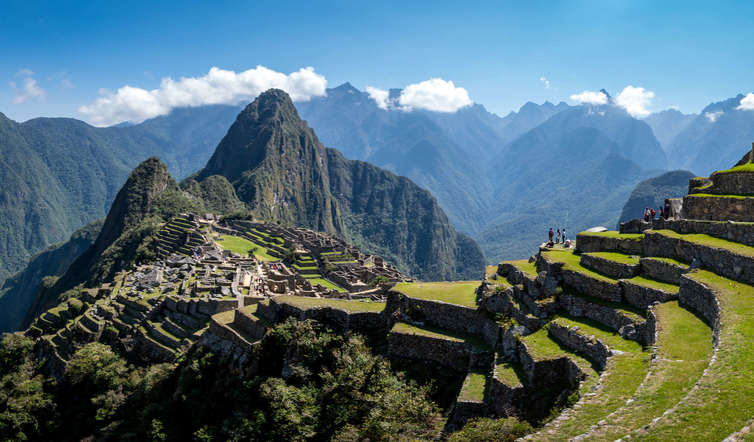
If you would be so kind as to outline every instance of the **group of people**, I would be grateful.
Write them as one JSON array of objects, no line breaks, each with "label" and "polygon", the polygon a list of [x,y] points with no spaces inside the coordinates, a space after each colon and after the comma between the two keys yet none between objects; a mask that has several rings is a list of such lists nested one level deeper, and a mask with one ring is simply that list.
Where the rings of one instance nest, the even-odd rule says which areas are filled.
[{"label": "group of people", "polygon": [[555,244],[561,243],[570,245],[570,241],[568,240],[565,228],[559,229],[555,231],[550,227],[548,234],[548,246],[551,247]]},{"label": "group of people", "polygon": [[[645,207],[643,218],[644,222],[650,222],[656,218],[658,213],[654,208]],[[661,207],[659,209],[659,218],[663,219],[667,219],[669,216],[669,209]]]}]

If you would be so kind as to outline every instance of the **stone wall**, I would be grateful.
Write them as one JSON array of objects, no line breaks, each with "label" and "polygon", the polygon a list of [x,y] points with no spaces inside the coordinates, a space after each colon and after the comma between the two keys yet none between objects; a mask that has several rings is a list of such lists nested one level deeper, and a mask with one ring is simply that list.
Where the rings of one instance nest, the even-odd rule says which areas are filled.
[{"label": "stone wall", "polygon": [[754,194],[754,173],[746,172],[730,172],[724,173],[714,172],[709,178],[713,184],[711,187],[701,190],[702,192],[711,194],[728,195],[732,194],[739,195],[749,195]]},{"label": "stone wall", "polygon": [[611,237],[581,233],[577,235],[576,250],[583,253],[588,252],[614,251],[629,254],[635,254],[637,255],[642,253],[642,241],[635,239],[616,237]]},{"label": "stone wall", "polygon": [[388,356],[431,362],[461,372],[467,372],[470,367],[470,358],[472,351],[472,345],[465,342],[431,337],[413,334],[394,332],[390,332],[388,336]]},{"label": "stone wall", "polygon": [[593,255],[586,253],[581,256],[580,264],[595,271],[617,279],[626,278],[630,278],[639,274],[640,268],[639,264],[633,264],[623,263],[603,258],[597,255]]},{"label": "stone wall", "polygon": [[563,293],[558,299],[561,307],[570,315],[576,317],[584,317],[595,321],[617,332],[623,337],[647,345],[654,343],[654,322],[647,317],[645,321],[636,321],[630,317],[607,305],[591,302],[585,298],[568,293]]},{"label": "stone wall", "polygon": [[535,389],[541,388],[542,389],[563,386],[572,390],[578,388],[579,384],[586,376],[576,364],[573,360],[567,357],[561,357],[554,359],[537,360],[532,357],[525,343],[519,340],[518,343],[518,358],[526,377],[526,384],[531,386]]},{"label": "stone wall", "polygon": [[487,401],[490,411],[494,416],[502,418],[517,415],[522,408],[526,397],[526,392],[523,385],[513,386],[508,385],[493,375],[491,379],[487,397]]},{"label": "stone wall", "polygon": [[568,270],[562,270],[561,277],[564,284],[572,288],[578,292],[597,298],[613,302],[620,302],[622,298],[622,291],[620,285],[614,282],[607,281],[593,277],[580,272]]},{"label": "stone wall", "polygon": [[682,218],[699,220],[738,221],[750,221],[754,212],[754,197],[749,197],[699,196],[689,195],[684,198],[682,213]]},{"label": "stone wall", "polygon": [[267,328],[263,322],[246,314],[241,310],[235,310],[233,323],[234,327],[249,335],[256,340],[258,340],[262,338],[266,332]]},{"label": "stone wall", "polygon": [[567,348],[584,355],[591,361],[596,364],[601,371],[606,367],[607,361],[612,354],[607,346],[599,340],[586,336],[579,332],[579,328],[575,326],[571,328],[557,323],[558,322],[550,322],[547,335]]},{"label": "stone wall", "polygon": [[482,401],[459,401],[461,400],[455,402],[450,412],[448,420],[444,430],[446,432],[451,432],[459,430],[463,427],[468,420],[472,418],[486,416],[488,413],[488,406]]},{"label": "stone wall", "polygon": [[[276,305],[277,313],[270,315],[276,318],[277,321],[281,321],[288,317],[293,317],[300,320],[313,319],[328,325],[341,331],[347,330],[361,332],[368,332],[378,330],[387,330],[391,324],[388,315],[382,312],[348,312],[344,310],[330,307],[303,308],[285,303],[278,303],[273,299],[269,305]],[[262,315],[268,315],[265,311]],[[259,306],[257,312],[259,314]]]},{"label": "stone wall", "polygon": [[386,310],[390,312],[397,311],[433,326],[456,332],[480,337],[491,348],[495,348],[500,337],[501,327],[480,310],[470,308],[438,301],[412,298],[400,293],[390,291],[388,295],[388,304]]},{"label": "stone wall", "polygon": [[719,327],[719,316],[720,314],[718,302],[713,290],[700,282],[684,274],[681,279],[679,294],[679,305],[700,315],[715,332],[715,336]]},{"label": "stone wall", "polygon": [[706,234],[712,236],[752,246],[754,246],[754,223],[750,222],[717,221],[705,220],[678,219],[670,220],[655,220],[654,229],[669,229],[681,234],[694,233]]},{"label": "stone wall", "polygon": [[645,258],[641,258],[640,261],[642,272],[649,277],[653,279],[677,285],[680,283],[681,275],[688,271],[688,267],[684,267],[659,259]]},{"label": "stone wall", "polygon": [[729,250],[700,245],[683,239],[665,236],[658,233],[648,232],[645,238],[645,255],[677,258],[689,262],[693,262],[695,258],[704,267],[722,276],[749,284],[754,284],[754,258],[733,253]]},{"label": "stone wall", "polygon": [[678,299],[678,294],[664,291],[656,288],[639,285],[627,280],[622,280],[618,282],[623,287],[623,295],[626,303],[638,308],[644,309],[656,302],[664,303],[665,302]]}]

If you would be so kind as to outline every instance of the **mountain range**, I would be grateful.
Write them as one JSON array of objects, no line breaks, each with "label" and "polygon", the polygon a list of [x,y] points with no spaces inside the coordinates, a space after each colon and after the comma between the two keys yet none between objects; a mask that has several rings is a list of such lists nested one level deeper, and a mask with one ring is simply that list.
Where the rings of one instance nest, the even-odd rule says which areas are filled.
[{"label": "mountain range", "polygon": [[141,161],[153,155],[161,157],[175,176],[182,178],[202,167],[240,108],[235,106],[207,106],[200,108],[178,109],[168,116],[156,118],[137,125],[122,127],[96,128],[78,120],[66,118],[37,118],[19,124],[0,114],[0,182],[4,183],[0,191],[0,288],[5,279],[22,268],[32,255],[55,243],[66,240],[75,230],[105,215],[118,189],[122,186],[131,170]]},{"label": "mountain range", "polygon": [[[284,136],[287,143],[294,132],[305,137],[287,146],[301,148],[298,141],[309,140],[313,163],[287,179],[270,179],[290,165],[284,155],[266,155],[260,173],[243,175],[233,163],[207,162],[221,138],[239,134],[226,134],[242,107],[221,105],[174,109],[170,114],[139,123],[99,129],[69,118],[39,118],[19,123],[0,115],[0,179],[5,184],[0,191],[0,296],[39,279],[39,263],[49,260],[51,249],[32,257],[51,245],[66,240],[78,228],[103,217],[132,168],[148,157],[158,155],[179,180],[207,165],[200,174],[184,183],[184,190],[198,195],[211,210],[232,211],[251,204],[262,217],[281,216],[287,221],[342,234],[361,247],[373,242],[377,252],[396,260],[418,246],[412,243],[391,256],[391,249],[402,245],[380,237],[355,233],[365,209],[363,192],[377,176],[391,184],[384,189],[376,213],[388,219],[396,207],[389,194],[405,188],[401,175],[432,193],[440,207],[434,208],[427,197],[411,202],[423,206],[441,226],[445,215],[457,231],[447,244],[479,243],[489,262],[524,256],[549,228],[566,227],[571,234],[595,225],[611,226],[623,218],[621,210],[638,184],[671,168],[685,168],[701,175],[733,163],[754,137],[754,112],[738,109],[742,95],[708,105],[699,115],[687,115],[671,109],[637,120],[615,105],[525,104],[517,111],[500,118],[477,103],[452,113],[380,108],[369,95],[346,83],[306,102],[296,103],[296,111],[318,135],[308,140],[305,124]],[[429,271],[436,275],[462,275],[447,262]],[[305,208],[297,212],[276,206],[281,195]],[[329,211],[316,212],[319,219],[309,216],[313,206],[322,203]],[[277,193],[262,195],[260,184],[277,186]],[[31,262],[35,264],[3,285],[5,280]],[[647,185],[637,187],[637,195],[646,195]],[[259,158],[240,158],[253,166]],[[50,274],[61,274],[63,266],[56,266]],[[223,195],[214,202],[208,200],[217,193]],[[356,210],[343,217],[339,210]],[[223,180],[208,173],[227,174]],[[430,268],[424,262],[413,270]],[[390,96],[397,97],[401,90],[393,89]],[[417,264],[406,260],[404,269]],[[294,191],[299,184],[310,187]],[[331,146],[341,153],[321,147]]]}]

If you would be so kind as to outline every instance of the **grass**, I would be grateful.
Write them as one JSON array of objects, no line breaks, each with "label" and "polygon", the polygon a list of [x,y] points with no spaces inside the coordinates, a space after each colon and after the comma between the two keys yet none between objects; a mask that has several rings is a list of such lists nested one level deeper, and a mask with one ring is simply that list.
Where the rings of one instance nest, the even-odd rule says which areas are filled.
[{"label": "grass", "polygon": [[507,261],[506,262],[514,266],[525,273],[532,278],[536,278],[538,275],[538,273],[535,262],[529,262],[528,259],[521,260]]},{"label": "grass", "polygon": [[754,334],[754,287],[738,283],[706,271],[695,271],[686,275],[713,290],[720,305],[720,325],[718,347],[715,361],[711,363],[697,384],[698,388],[686,396],[683,402],[671,412],[665,415],[650,429],[649,434],[637,433],[638,438],[652,440],[665,440],[693,435],[694,440],[721,440],[744,427],[754,414],[754,381],[754,342],[751,338]]},{"label": "grass", "polygon": [[576,236],[596,236],[610,238],[618,238],[637,241],[641,241],[645,235],[641,234],[622,234],[616,231],[608,231],[604,232],[581,232]]},{"label": "grass", "polygon": [[640,257],[635,255],[629,255],[621,253],[613,252],[592,252],[583,254],[595,257],[610,261],[618,262],[618,263],[630,265],[638,265],[639,263]]},{"label": "grass", "polygon": [[663,291],[669,293],[677,294],[679,290],[679,286],[651,279],[646,278],[641,276],[637,276],[624,281],[641,286],[655,289]]},{"label": "grass", "polygon": [[696,244],[713,248],[718,248],[727,250],[740,255],[754,258],[754,247],[749,246],[704,234],[680,234],[670,230],[654,230],[653,233],[657,233],[667,237],[679,239]]},{"label": "grass", "polygon": [[242,256],[248,256],[248,252],[255,246],[252,242],[244,238],[236,236],[226,235],[221,235],[222,241],[218,242],[221,247],[226,250],[230,250],[231,252],[239,254]]},{"label": "grass", "polygon": [[588,373],[593,373],[592,364],[584,358],[557,343],[548,336],[547,328],[545,326],[536,332],[529,335],[518,338],[526,344],[530,355],[536,360],[557,359],[563,357],[570,357],[577,365]]},{"label": "grass", "polygon": [[617,280],[606,276],[591,270],[581,265],[580,260],[580,256],[572,253],[572,251],[566,251],[555,250],[551,251],[545,251],[541,253],[550,261],[563,263],[563,270],[568,270],[584,274],[585,275],[594,279],[600,280],[605,282],[617,284]]},{"label": "grass", "polygon": [[680,307],[677,302],[673,301],[656,306],[654,311],[658,321],[658,330],[655,357],[650,368],[650,374],[632,397],[632,402],[623,406],[606,419],[604,423],[588,435],[587,440],[597,441],[618,439],[635,429],[643,427],[677,403],[688,393],[707,367],[712,354],[712,330],[692,313]]},{"label": "grass", "polygon": [[717,171],[715,173],[721,174],[726,173],[734,173],[738,172],[749,173],[754,172],[754,163],[749,162],[739,166],[736,166],[730,169]]},{"label": "grass", "polygon": [[645,257],[641,259],[647,259],[661,261],[666,263],[669,264],[677,266],[682,267],[686,270],[688,268],[689,264],[679,260],[671,258],[663,257]]},{"label": "grass", "polygon": [[346,311],[350,313],[371,312],[382,312],[385,308],[386,304],[384,302],[364,301],[335,299],[307,297],[301,296],[284,295],[275,298],[276,302],[284,303],[305,309],[312,308],[329,307]]},{"label": "grass", "polygon": [[484,351],[489,350],[489,347],[480,339],[474,336],[467,335],[448,330],[445,330],[430,326],[417,326],[402,322],[396,322],[391,331],[392,332],[425,336],[434,338],[454,341],[459,342],[465,342],[471,345],[476,351]]},{"label": "grass", "polygon": [[610,348],[626,352],[632,352],[637,353],[642,351],[641,345],[634,341],[624,339],[618,333],[608,329],[596,322],[585,318],[573,318],[564,316],[560,316],[553,319],[553,322],[569,327],[579,326],[579,334],[587,336],[593,336],[605,344]]},{"label": "grass", "polygon": [[459,401],[466,401],[481,402],[484,400],[487,382],[487,377],[485,373],[473,371],[469,372],[463,384],[460,392],[458,398]]},{"label": "grass", "polygon": [[497,270],[498,266],[494,265],[489,265],[485,267],[485,275],[486,275],[488,279],[492,279],[497,273]]},{"label": "grass", "polygon": [[424,336],[438,339],[442,339],[459,342],[463,342],[463,339],[452,334],[445,334],[445,332],[434,331],[429,327],[420,327],[402,322],[396,322],[391,330],[391,332]]},{"label": "grass", "polygon": [[[570,327],[578,326],[582,335],[593,336],[613,349],[623,352],[610,357],[600,384],[600,389],[596,394],[584,396],[580,399],[578,407],[573,408],[565,418],[557,421],[557,425],[553,424],[547,425],[535,436],[537,440],[567,440],[586,431],[592,426],[623,405],[637,389],[646,375],[649,366],[650,354],[644,351],[638,343],[623,339],[617,334],[589,320],[577,320],[565,317],[558,317],[553,321]],[[544,336],[539,336],[536,341],[551,354],[559,354],[552,344],[544,342]],[[580,389],[582,393],[587,391],[583,385]]]},{"label": "grass", "polygon": [[754,195],[746,194],[714,194],[696,193],[687,195],[690,197],[714,198],[718,198],[741,199],[745,199],[754,197]]},{"label": "grass", "polygon": [[313,285],[319,284],[329,289],[334,289],[339,292],[342,293],[348,292],[345,289],[328,280],[321,277],[317,275],[302,275]]},{"label": "grass", "polygon": [[522,387],[521,378],[524,376],[520,367],[512,364],[512,363],[502,360],[502,357],[498,357],[498,360],[495,366],[494,371],[495,377],[511,388]]},{"label": "grass", "polygon": [[253,253],[255,258],[260,261],[269,262],[274,262],[279,261],[279,259],[269,254],[267,248],[253,242],[245,238],[229,235],[221,235],[222,240],[217,243],[223,248],[239,254],[243,256],[248,256],[248,252],[252,249],[256,249]]},{"label": "grass", "polygon": [[439,301],[471,308],[476,308],[476,291],[480,283],[477,281],[460,281],[456,282],[431,282],[409,283],[399,283],[393,289],[409,297],[428,300]]}]

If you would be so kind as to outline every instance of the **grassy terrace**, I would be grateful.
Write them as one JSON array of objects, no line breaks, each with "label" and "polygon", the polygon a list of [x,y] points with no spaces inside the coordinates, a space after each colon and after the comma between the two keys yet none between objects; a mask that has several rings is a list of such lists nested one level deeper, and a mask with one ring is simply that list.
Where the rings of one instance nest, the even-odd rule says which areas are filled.
[{"label": "grassy terrace", "polygon": [[590,375],[597,373],[592,367],[591,362],[561,345],[550,338],[546,326],[536,332],[529,335],[518,338],[527,345],[530,355],[536,360],[540,360],[555,359],[563,357],[569,357],[583,370]]},{"label": "grassy terrace", "polygon": [[[618,334],[603,328],[597,324],[590,321],[584,321],[563,317],[559,317],[553,321],[570,327],[579,326],[581,335],[592,336],[606,344],[612,349],[621,350],[623,354],[617,354],[609,358],[607,366],[601,380],[600,391],[593,395],[582,396],[577,407],[572,408],[565,416],[557,421],[545,426],[536,436],[538,440],[568,440],[586,431],[592,426],[623,405],[632,396],[646,376],[649,367],[650,353],[643,351],[638,343],[621,338]],[[583,386],[579,389],[582,393],[587,391]]]},{"label": "grassy terrace", "polygon": [[657,289],[669,293],[678,293],[679,286],[658,281],[639,276],[631,278],[626,280],[626,281],[640,286]]},{"label": "grassy terrace", "polygon": [[589,253],[584,253],[584,255],[595,256],[593,257],[601,258],[605,260],[617,262],[623,264],[634,265],[638,265],[640,257],[635,255],[629,255],[621,253],[613,252],[593,252]]},{"label": "grassy terrace", "polygon": [[749,246],[704,234],[679,234],[671,230],[654,230],[651,232],[660,234],[666,237],[679,239],[707,247],[724,249],[737,254],[754,258],[754,247]]},{"label": "grassy terrace", "polygon": [[479,281],[460,281],[458,282],[438,282],[400,283],[395,286],[394,290],[412,298],[439,301],[476,309],[476,290],[479,286]]},{"label": "grassy terrace", "polygon": [[385,308],[386,304],[382,302],[347,300],[338,299],[318,298],[299,296],[285,295],[274,298],[276,302],[289,304],[304,309],[324,307],[329,307],[346,311],[351,313],[368,312],[382,312]]},{"label": "grassy terrace", "polygon": [[344,293],[348,291],[328,280],[321,277],[321,275],[301,275],[306,279],[313,285],[319,284],[329,289],[334,289],[339,292]]},{"label": "grassy terrace", "polygon": [[622,234],[616,231],[608,231],[604,232],[581,232],[577,235],[588,236],[595,236],[609,238],[617,238],[633,240],[637,241],[641,241],[645,235],[641,234]]},{"label": "grassy terrace", "polygon": [[260,261],[272,262],[279,261],[279,259],[269,254],[266,248],[244,238],[231,235],[221,235],[222,240],[217,243],[223,248],[239,254],[243,256],[248,256],[249,250],[256,248],[254,252],[254,257]]},{"label": "grassy terrace", "polygon": [[652,363],[649,375],[633,396],[631,404],[626,404],[608,417],[603,424],[588,435],[587,440],[615,440],[647,424],[677,403],[688,393],[707,367],[712,354],[712,330],[692,313],[678,306],[678,302],[668,302],[654,307],[659,326],[656,345],[656,357]]},{"label": "grassy terrace", "polygon": [[744,172],[742,173],[750,172],[754,172],[754,163],[749,162],[739,166],[736,166],[730,169],[717,171],[716,173],[727,173]]},{"label": "grassy terrace", "polygon": [[421,327],[402,322],[396,322],[391,330],[391,332],[424,336],[438,339],[442,339],[460,342],[465,342],[470,344],[477,350],[489,350],[489,347],[480,339],[476,337],[434,327],[428,326],[421,326]]},{"label": "grassy terrace", "polygon": [[648,435],[640,434],[636,435],[650,440],[666,440],[690,435],[699,440],[721,440],[744,427],[754,414],[754,384],[751,380],[754,376],[754,342],[751,338],[754,334],[754,287],[735,282],[706,271],[695,271],[686,275],[712,289],[720,305],[720,329],[716,359],[699,380],[697,389],[687,395],[682,403],[671,412],[661,418],[652,428]]},{"label": "grassy terrace", "polygon": [[687,196],[693,197],[714,198],[744,199],[753,198],[754,195],[742,194],[712,194],[698,193],[694,193]]},{"label": "grassy terrace", "polygon": [[572,253],[572,251],[567,251],[554,250],[542,252],[543,256],[549,261],[563,263],[563,270],[569,270],[577,272],[598,280],[616,284],[618,280],[611,278],[591,270],[585,267],[580,264],[580,256]]},{"label": "grassy terrace", "polygon": [[458,401],[467,401],[482,402],[484,399],[486,391],[487,377],[485,373],[472,371],[468,373],[458,396]]},{"label": "grassy terrace", "polygon": [[530,262],[526,259],[522,260],[506,261],[506,262],[514,266],[525,273],[529,276],[533,278],[537,277],[538,273],[535,262]]},{"label": "grassy terrace", "polygon": [[496,377],[508,386],[512,388],[516,388],[522,386],[521,379],[525,376],[521,372],[521,368],[503,360],[501,356],[499,356],[494,369],[495,378]]},{"label": "grassy terrace", "polygon": [[679,266],[684,268],[688,268],[689,264],[679,260],[671,258],[663,257],[645,257],[642,259],[647,259],[660,261],[664,262],[668,264]]}]

